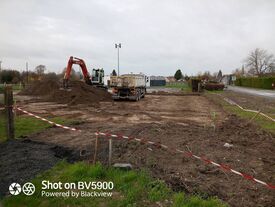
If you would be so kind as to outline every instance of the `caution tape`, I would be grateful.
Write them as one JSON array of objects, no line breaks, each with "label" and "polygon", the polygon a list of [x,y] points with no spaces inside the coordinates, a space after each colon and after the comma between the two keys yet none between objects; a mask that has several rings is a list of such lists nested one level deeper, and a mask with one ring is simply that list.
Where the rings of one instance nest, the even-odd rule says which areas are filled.
[{"label": "caution tape", "polygon": [[55,126],[65,129],[73,131],[81,131],[80,129],[76,129],[76,128],[66,126],[59,124],[56,123],[51,121],[39,116],[24,110],[18,107],[16,107],[16,109],[24,113],[36,118],[48,123]]},{"label": "caution tape", "polygon": [[[205,157],[199,156],[194,154],[190,151],[185,151],[178,149],[169,147],[159,142],[153,142],[143,138],[138,138],[121,135],[107,133],[101,132],[96,132],[93,134],[103,136],[116,138],[119,139],[124,139],[129,141],[133,140],[139,142],[143,144],[148,144],[153,146],[157,148],[161,148],[166,150],[172,153],[179,153],[184,155],[190,158],[192,157],[199,160],[204,162],[206,164],[211,164],[221,169],[226,171],[231,172],[244,178],[244,179],[252,181],[263,185],[270,189],[275,189],[275,185],[269,184],[265,182],[255,178],[252,176],[238,171],[233,169],[229,166],[224,164],[219,164]],[[66,126],[53,122],[41,117],[17,107],[16,109],[26,114],[56,126],[64,129],[81,132],[81,130],[71,127]]]},{"label": "caution tape", "polygon": [[145,139],[136,138],[123,135],[119,135],[101,132],[96,132],[95,135],[99,135],[103,136],[116,138],[121,139],[132,140],[137,141],[143,144],[147,144],[160,148],[167,150],[170,152],[175,153],[179,153],[185,155],[185,156],[190,158],[192,157],[199,160],[204,162],[206,164],[210,164],[214,165],[214,166],[226,171],[231,172],[244,178],[247,180],[249,180],[263,185],[271,189],[275,189],[275,185],[269,184],[265,182],[255,178],[252,176],[238,171],[233,169],[229,166],[224,164],[219,164],[205,157],[199,156],[194,154],[190,151],[184,151],[174,148],[176,149],[171,148],[166,145],[162,144],[159,142],[155,142],[149,141]]},{"label": "caution tape", "polygon": [[241,109],[241,110],[249,112],[257,113],[274,122],[275,122],[275,119],[259,111],[248,109],[246,109],[241,106],[232,100],[228,98],[223,98],[226,102],[232,105],[234,105]]}]

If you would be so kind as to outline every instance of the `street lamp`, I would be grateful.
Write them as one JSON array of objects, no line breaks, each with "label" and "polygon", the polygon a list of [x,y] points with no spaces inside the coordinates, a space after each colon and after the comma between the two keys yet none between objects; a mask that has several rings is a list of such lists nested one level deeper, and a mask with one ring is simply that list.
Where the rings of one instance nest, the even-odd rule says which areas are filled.
[{"label": "street lamp", "polygon": [[26,81],[28,85],[29,79],[29,75],[28,66],[28,62],[26,62],[26,68],[27,76],[27,80]]},{"label": "street lamp", "polygon": [[118,50],[118,77],[119,75],[119,50],[121,47],[121,43],[117,44],[115,44],[115,48],[119,49]]},{"label": "street lamp", "polygon": [[[1,67],[2,61],[0,61],[0,73],[2,69]],[[0,84],[1,82],[1,73],[0,75]]]}]

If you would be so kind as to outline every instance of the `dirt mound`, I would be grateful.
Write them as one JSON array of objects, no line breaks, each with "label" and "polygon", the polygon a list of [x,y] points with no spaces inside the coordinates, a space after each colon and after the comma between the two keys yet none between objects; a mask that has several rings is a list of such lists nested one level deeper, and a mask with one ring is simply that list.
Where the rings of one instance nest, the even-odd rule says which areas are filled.
[{"label": "dirt mound", "polygon": [[87,104],[96,105],[102,101],[112,101],[111,95],[105,89],[92,86],[88,85],[83,82],[79,81],[74,81],[70,82],[70,90],[62,90],[59,83],[55,81],[39,81],[31,85],[19,93],[21,95],[25,95],[42,96],[43,101],[51,101],[59,103],[72,105],[81,104]]},{"label": "dirt mound", "polygon": [[68,149],[62,147],[51,145],[47,145],[42,143],[34,142],[30,140],[26,139],[27,140],[11,140],[0,144],[1,151],[0,152],[0,161],[1,165],[0,170],[0,198],[6,194],[8,190],[8,186],[13,182],[23,183],[31,179],[40,173],[51,168],[57,163],[65,158],[69,161],[74,161],[80,159],[75,156],[76,153]]},{"label": "dirt mound", "polygon": [[42,96],[47,95],[52,92],[56,90],[59,90],[59,83],[56,81],[50,80],[46,80],[48,81],[36,81],[18,93],[20,95],[25,95],[38,96]]}]

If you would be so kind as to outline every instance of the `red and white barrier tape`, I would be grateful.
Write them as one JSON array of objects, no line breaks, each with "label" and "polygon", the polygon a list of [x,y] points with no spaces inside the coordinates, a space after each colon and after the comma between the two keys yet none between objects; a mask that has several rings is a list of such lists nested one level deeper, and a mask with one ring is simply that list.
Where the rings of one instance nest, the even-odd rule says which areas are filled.
[{"label": "red and white barrier tape", "polygon": [[117,138],[119,139],[134,140],[144,144],[149,144],[154,146],[158,148],[162,148],[169,151],[173,153],[179,153],[184,155],[188,157],[192,157],[202,161],[207,164],[211,164],[224,170],[231,172],[244,178],[247,180],[252,180],[250,181],[256,182],[265,186],[271,189],[275,189],[275,185],[269,184],[263,181],[257,179],[250,175],[237,171],[233,169],[227,165],[223,164],[219,164],[205,157],[199,156],[196,155],[191,152],[181,151],[183,150],[169,148],[167,145],[162,144],[158,142],[155,142],[149,141],[145,139],[134,138],[132,137],[121,135],[112,134],[101,132],[96,132],[95,135],[100,135],[104,136]]},{"label": "red and white barrier tape", "polygon": [[[179,153],[184,155],[188,157],[192,157],[202,161],[207,164],[211,164],[224,170],[231,172],[240,176],[246,179],[246,180],[250,180],[254,182],[256,182],[265,186],[271,189],[275,189],[275,185],[269,184],[263,181],[257,179],[250,175],[243,173],[240,172],[233,169],[227,165],[223,164],[219,164],[205,157],[199,156],[196,155],[191,152],[188,152],[184,151],[174,148],[172,148],[158,142],[154,142],[147,140],[143,138],[136,138],[123,135],[119,135],[101,132],[95,132],[95,135],[99,135],[112,137],[120,139],[132,140],[137,141],[143,144],[149,144],[158,148],[162,148],[172,153]],[[39,116],[33,114],[18,107],[17,108],[18,110],[24,113],[51,124],[61,128],[70,130],[74,131],[78,131],[81,132],[81,130],[75,128],[64,126],[60,124],[55,123]]]},{"label": "red and white barrier tape", "polygon": [[66,126],[59,124],[55,123],[44,118],[33,114],[18,107],[16,109],[24,113],[36,118],[48,123],[61,128],[70,130],[75,131],[81,131],[81,130],[71,127]]},{"label": "red and white barrier tape", "polygon": [[234,105],[240,108],[241,110],[249,112],[258,113],[268,119],[274,122],[275,122],[275,119],[259,111],[248,109],[246,109],[241,106],[232,100],[228,98],[223,98],[226,102],[232,105]]}]

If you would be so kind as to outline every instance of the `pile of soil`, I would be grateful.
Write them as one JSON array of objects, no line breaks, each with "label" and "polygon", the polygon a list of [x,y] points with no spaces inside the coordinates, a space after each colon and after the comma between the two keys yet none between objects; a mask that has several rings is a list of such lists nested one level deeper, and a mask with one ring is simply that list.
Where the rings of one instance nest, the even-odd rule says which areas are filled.
[{"label": "pile of soil", "polygon": [[28,139],[22,140],[11,140],[0,144],[0,198],[4,196],[8,193],[8,188],[11,183],[16,182],[22,184],[28,181],[44,171],[49,169],[59,162],[65,158],[68,162],[72,162],[80,160],[79,154],[73,151],[63,147],[36,142],[34,142]]},{"label": "pile of soil", "polygon": [[60,85],[57,81],[53,80],[45,80],[41,81],[36,81],[29,85],[17,94],[22,95],[40,96],[48,95],[54,91],[59,90],[60,86]]},{"label": "pile of soil", "polygon": [[79,81],[74,81],[70,82],[70,86],[69,89],[63,90],[59,83],[55,81],[51,81],[47,80],[48,81],[39,81],[34,83],[19,93],[21,95],[42,96],[42,101],[51,101],[64,104],[73,105],[81,104],[96,105],[100,103],[98,102],[105,101],[112,101],[111,94],[108,93],[104,88],[100,88],[93,86],[88,85],[83,82]]}]

